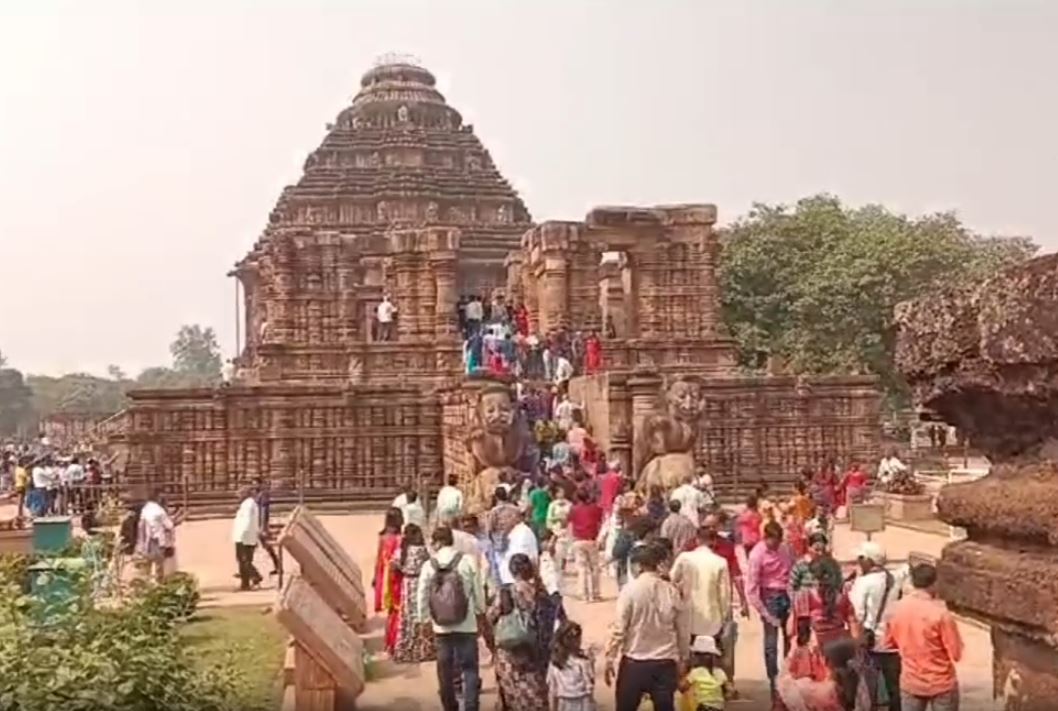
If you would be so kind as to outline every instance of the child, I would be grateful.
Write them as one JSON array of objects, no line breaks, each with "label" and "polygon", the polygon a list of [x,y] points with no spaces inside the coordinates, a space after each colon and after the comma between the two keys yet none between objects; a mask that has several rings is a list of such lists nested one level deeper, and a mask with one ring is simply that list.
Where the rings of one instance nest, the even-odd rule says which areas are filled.
[{"label": "child", "polygon": [[591,655],[582,649],[582,628],[577,623],[567,620],[561,624],[555,634],[551,652],[551,661],[547,673],[549,704],[550,711],[595,711],[594,692],[595,675],[594,660]]},{"label": "child", "polygon": [[687,676],[680,682],[679,688],[684,697],[684,708],[695,711],[723,711],[726,699],[730,692],[730,684],[726,674],[719,666],[719,652],[715,639],[706,635],[700,635],[695,637],[691,647],[691,669]]}]

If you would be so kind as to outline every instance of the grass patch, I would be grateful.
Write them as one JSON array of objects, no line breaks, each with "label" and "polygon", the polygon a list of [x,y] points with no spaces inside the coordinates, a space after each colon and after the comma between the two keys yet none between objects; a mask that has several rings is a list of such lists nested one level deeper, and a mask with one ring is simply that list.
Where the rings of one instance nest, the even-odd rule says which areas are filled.
[{"label": "grass patch", "polygon": [[236,690],[241,708],[251,711],[275,711],[280,707],[282,698],[282,670],[286,646],[287,634],[272,614],[265,612],[259,607],[235,607],[231,608],[209,608],[198,613],[183,629],[183,633],[194,649],[199,660],[206,666],[229,661],[241,676]]}]

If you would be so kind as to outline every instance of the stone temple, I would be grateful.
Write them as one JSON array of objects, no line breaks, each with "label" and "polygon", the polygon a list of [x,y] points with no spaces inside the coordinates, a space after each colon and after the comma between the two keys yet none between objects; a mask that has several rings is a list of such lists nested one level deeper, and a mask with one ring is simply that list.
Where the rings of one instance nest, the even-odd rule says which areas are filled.
[{"label": "stone temple", "polygon": [[[402,61],[370,68],[350,106],[341,111],[296,184],[283,190],[258,241],[232,272],[243,290],[245,332],[233,383],[210,389],[136,391],[111,438],[127,455],[126,483],[160,489],[191,508],[230,507],[236,488],[259,477],[272,481],[275,500],[379,504],[405,483],[432,489],[449,473],[472,485],[483,474],[514,465],[521,447],[510,420],[480,405],[486,398],[510,399],[495,386],[463,375],[456,306],[459,294],[503,291],[527,305],[535,332],[600,330],[610,320],[618,336],[604,341],[604,373],[574,378],[570,391],[584,404],[597,441],[636,475],[662,476],[704,465],[727,496],[741,495],[762,482],[787,485],[803,465],[816,465],[826,456],[867,460],[878,455],[879,398],[874,379],[862,376],[819,378],[740,373],[720,315],[716,270],[720,247],[712,204],[594,208],[583,222],[531,222],[530,213],[457,111],[445,103],[429,70]],[[376,305],[387,292],[399,308],[396,332],[391,340],[377,341],[371,325]]]}]

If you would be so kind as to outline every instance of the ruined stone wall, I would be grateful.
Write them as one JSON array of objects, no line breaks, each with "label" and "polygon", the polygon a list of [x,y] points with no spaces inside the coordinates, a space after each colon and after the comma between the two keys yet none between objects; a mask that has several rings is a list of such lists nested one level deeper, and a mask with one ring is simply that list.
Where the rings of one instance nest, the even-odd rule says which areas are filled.
[{"label": "ruined stone wall", "polygon": [[436,398],[413,388],[364,387],[360,388],[264,386],[219,388],[215,390],[133,391],[125,438],[129,453],[127,477],[130,484],[161,488],[177,501],[186,496],[191,502],[232,498],[239,487],[261,477],[271,481],[277,497],[299,495],[315,499],[340,498],[347,501],[382,500],[393,495],[399,486],[422,477],[436,480],[441,470],[439,405]]}]

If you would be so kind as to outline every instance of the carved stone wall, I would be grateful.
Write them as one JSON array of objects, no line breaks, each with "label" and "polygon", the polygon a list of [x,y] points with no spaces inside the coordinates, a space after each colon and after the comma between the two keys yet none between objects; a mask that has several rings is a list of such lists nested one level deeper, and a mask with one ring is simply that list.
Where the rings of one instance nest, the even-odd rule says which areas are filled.
[{"label": "carved stone wall", "polygon": [[432,486],[441,471],[439,404],[437,398],[417,388],[381,387],[281,386],[231,387],[214,390],[133,391],[125,440],[130,454],[126,474],[129,484],[161,488],[177,501],[186,497],[191,505],[217,500],[231,501],[239,487],[262,477],[272,483],[276,498],[324,499],[338,497],[350,501],[383,500],[394,495],[399,486],[423,478]]},{"label": "carved stone wall", "polygon": [[[740,500],[762,482],[779,491],[790,490],[802,466],[817,467],[826,456],[834,456],[844,463],[854,459],[868,464],[878,459],[880,432],[880,397],[875,379],[868,377],[831,377],[806,379],[774,377],[701,377],[699,387],[703,407],[697,426],[694,460],[713,476],[718,496],[728,501]],[[664,391],[679,374],[666,376],[651,370],[574,378],[569,387],[575,401],[585,405],[587,421],[612,453],[628,462],[642,459],[630,446],[639,439],[634,435],[651,415],[665,414]],[[631,425],[633,437],[615,435],[627,432]]]},{"label": "carved stone wall", "polygon": [[940,593],[952,608],[986,622],[992,628],[994,692],[1004,711],[1041,711],[1054,708],[1058,692],[1058,326],[1058,255],[1047,255],[1015,267],[968,289],[932,295],[898,308],[897,362],[918,402],[964,433],[993,463],[992,473],[978,481],[944,487],[937,504],[942,519],[966,530],[968,539],[945,546],[938,568]]},{"label": "carved stone wall", "polygon": [[[613,369],[658,368],[666,371],[697,370],[719,374],[731,373],[735,366],[733,341],[722,330],[715,270],[720,246],[714,230],[716,207],[707,204],[652,207],[602,207],[592,210],[583,223],[548,221],[528,231],[523,238],[521,252],[508,258],[508,292],[526,303],[534,330],[544,334],[561,329],[573,331],[602,331],[608,315],[612,316],[618,339],[604,342],[604,359]],[[617,265],[603,256],[618,254]]]}]

